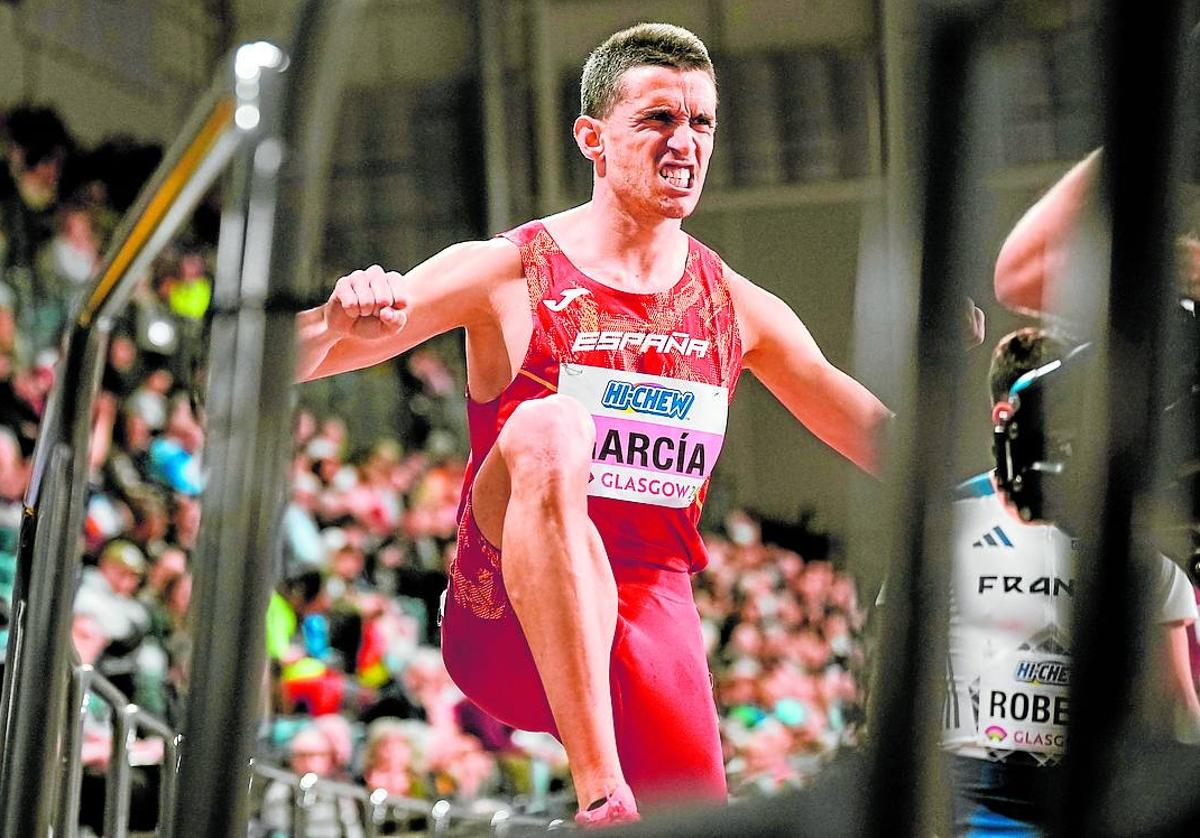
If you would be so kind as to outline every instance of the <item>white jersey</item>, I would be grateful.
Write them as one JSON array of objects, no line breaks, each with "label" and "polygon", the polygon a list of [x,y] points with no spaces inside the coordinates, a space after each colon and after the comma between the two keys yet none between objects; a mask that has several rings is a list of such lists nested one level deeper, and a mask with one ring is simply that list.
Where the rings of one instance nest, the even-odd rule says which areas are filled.
[{"label": "white jersey", "polygon": [[[1041,763],[1056,761],[1064,751],[1069,704],[1071,621],[1075,584],[1073,539],[1053,525],[1027,525],[1007,511],[987,473],[963,484],[954,507],[953,564],[946,685],[943,713],[943,748],[963,756],[999,760],[1016,751],[1032,754]],[[1153,593],[1158,623],[1197,619],[1197,611],[1192,589],[1184,572],[1163,557]]]}]

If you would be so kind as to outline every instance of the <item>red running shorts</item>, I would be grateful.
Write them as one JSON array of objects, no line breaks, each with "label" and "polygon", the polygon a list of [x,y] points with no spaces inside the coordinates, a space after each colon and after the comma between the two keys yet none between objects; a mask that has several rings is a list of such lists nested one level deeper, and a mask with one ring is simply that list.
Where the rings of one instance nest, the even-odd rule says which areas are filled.
[{"label": "red running shorts", "polygon": [[[726,785],[716,710],[689,573],[643,565],[613,563],[618,593],[618,616],[612,652],[610,677],[618,753],[625,776],[640,805],[686,801],[726,802]],[[456,559],[452,566],[441,629],[444,661],[453,680],[471,700],[500,721],[519,729],[558,734],[532,655],[502,583],[500,551],[483,537],[476,525],[468,498],[459,527]]]}]

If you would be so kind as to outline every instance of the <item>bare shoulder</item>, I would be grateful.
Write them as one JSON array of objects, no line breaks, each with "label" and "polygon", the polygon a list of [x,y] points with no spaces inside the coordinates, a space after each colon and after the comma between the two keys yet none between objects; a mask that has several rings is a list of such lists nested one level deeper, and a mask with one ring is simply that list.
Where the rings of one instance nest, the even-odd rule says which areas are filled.
[{"label": "bare shoulder", "polygon": [[752,292],[758,288],[753,282],[735,270],[726,261],[722,260],[723,273],[731,293],[735,298],[735,306],[736,304],[736,298]]},{"label": "bare shoulder", "polygon": [[443,269],[449,268],[471,280],[489,285],[507,280],[514,281],[523,278],[523,271],[520,252],[516,245],[504,238],[494,238],[489,240],[463,242],[452,245],[431,258],[417,269],[427,266]]},{"label": "bare shoulder", "polygon": [[726,262],[722,260],[723,274],[741,327],[742,324],[743,312],[748,306],[752,306],[754,302],[753,297],[762,290],[743,275],[736,271]]},{"label": "bare shoulder", "polygon": [[470,248],[471,252],[469,257],[479,272],[478,280],[486,286],[485,290],[493,311],[502,315],[506,310],[514,308],[523,311],[526,307],[527,294],[523,263],[519,246],[504,238],[498,237],[485,241],[467,243],[466,247]]},{"label": "bare shoulder", "polygon": [[759,344],[765,323],[771,318],[773,309],[785,304],[778,298],[735,270],[723,261],[723,269],[742,339],[744,353],[750,355]]},{"label": "bare shoulder", "polygon": [[764,365],[770,365],[785,352],[797,353],[793,359],[824,361],[823,356],[805,325],[789,304],[774,293],[758,285],[730,268],[726,263],[725,268],[728,285],[742,337],[743,355],[747,367],[756,371]]}]

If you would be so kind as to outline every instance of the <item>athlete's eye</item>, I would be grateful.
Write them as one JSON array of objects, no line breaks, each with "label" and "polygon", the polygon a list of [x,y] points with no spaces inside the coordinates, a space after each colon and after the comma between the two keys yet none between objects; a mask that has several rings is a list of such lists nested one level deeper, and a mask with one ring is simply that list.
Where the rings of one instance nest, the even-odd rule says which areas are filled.
[{"label": "athlete's eye", "polygon": [[698,116],[691,119],[691,125],[701,131],[710,132],[714,131],[716,126],[716,121],[712,117],[706,116]]}]

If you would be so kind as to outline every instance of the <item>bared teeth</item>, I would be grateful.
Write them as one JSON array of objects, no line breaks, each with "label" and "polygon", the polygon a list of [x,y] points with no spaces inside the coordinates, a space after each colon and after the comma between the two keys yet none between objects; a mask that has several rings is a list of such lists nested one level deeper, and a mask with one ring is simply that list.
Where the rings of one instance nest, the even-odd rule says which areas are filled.
[{"label": "bared teeth", "polygon": [[686,188],[691,185],[692,174],[690,169],[681,169],[670,167],[663,167],[660,171],[660,176],[667,180],[673,185],[682,188]]}]

